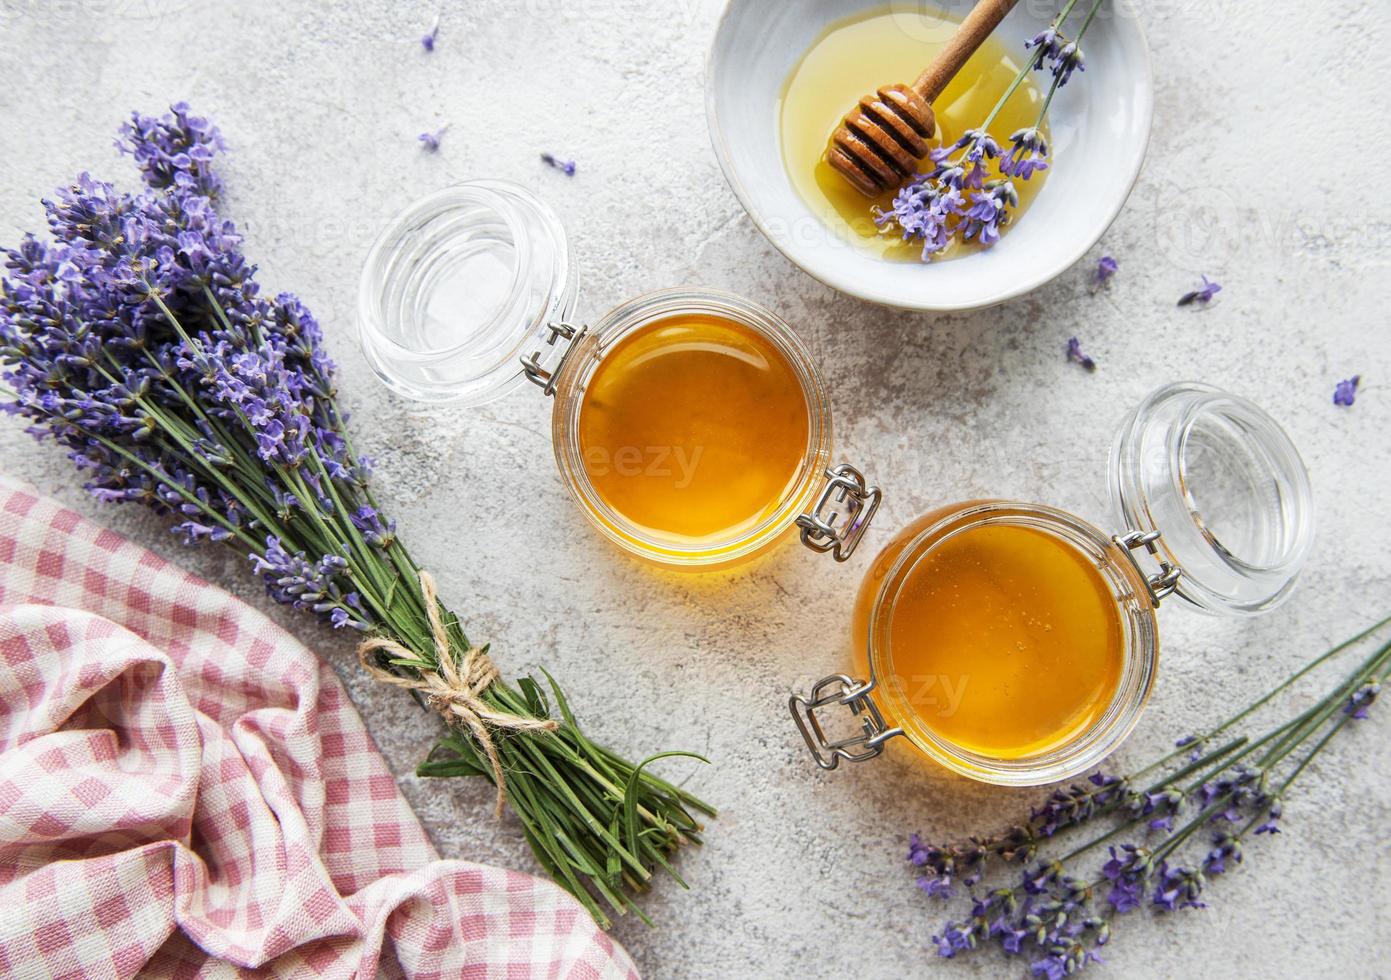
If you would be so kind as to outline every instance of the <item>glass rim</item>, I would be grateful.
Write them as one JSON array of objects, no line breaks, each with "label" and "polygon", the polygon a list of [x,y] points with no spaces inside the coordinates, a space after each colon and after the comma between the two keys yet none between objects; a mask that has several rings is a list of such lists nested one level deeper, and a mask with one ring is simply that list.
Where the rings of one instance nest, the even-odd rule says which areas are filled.
[{"label": "glass rim", "polygon": [[[577,282],[564,226],[553,210],[527,188],[507,179],[488,178],[457,181],[413,200],[390,218],[370,247],[361,267],[357,293],[357,329],[360,346],[375,374],[394,391],[418,401],[480,403],[505,395],[526,378],[521,360],[533,341],[539,347],[550,321],[567,319],[577,296]],[[425,289],[431,260],[446,251],[450,238],[457,240],[493,222],[506,229],[510,248],[499,242],[491,250],[510,272],[499,302],[457,341],[433,346],[406,344],[391,326],[396,305],[405,305],[413,290]],[[490,244],[485,240],[468,239],[474,251]],[[440,371],[455,371],[445,380]]]},{"label": "glass rim", "polygon": [[[1289,598],[1311,551],[1314,533],[1312,490],[1306,467],[1294,443],[1277,421],[1254,402],[1200,382],[1176,382],[1156,388],[1133,410],[1117,431],[1107,469],[1112,515],[1127,531],[1160,532],[1157,545],[1167,561],[1181,571],[1174,594],[1192,607],[1214,613],[1253,614],[1272,609]],[[1199,425],[1212,424],[1234,433],[1229,445],[1221,447],[1224,460],[1240,459],[1232,447],[1238,446],[1260,465],[1263,482],[1276,490],[1277,503],[1266,497],[1253,498],[1267,527],[1278,534],[1279,550],[1265,561],[1242,556],[1224,545],[1204,514],[1198,498],[1208,499],[1191,470],[1189,449]]]}]

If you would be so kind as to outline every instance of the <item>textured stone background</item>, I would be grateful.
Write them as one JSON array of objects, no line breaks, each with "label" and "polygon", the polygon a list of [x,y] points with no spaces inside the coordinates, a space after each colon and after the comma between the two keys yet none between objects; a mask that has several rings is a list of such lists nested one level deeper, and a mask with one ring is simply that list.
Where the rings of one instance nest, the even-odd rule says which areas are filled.
[{"label": "textured stone background", "polygon": [[[722,808],[706,849],[683,860],[691,893],[663,885],[648,903],[657,928],[624,922],[616,932],[651,977],[990,975],[1004,965],[994,957],[940,964],[927,945],[936,919],[901,860],[909,830],[939,837],[994,830],[1040,795],[956,781],[897,747],[878,763],[826,775],[813,772],[782,707],[790,685],[848,662],[847,620],[858,575],[893,528],[936,503],[988,494],[1046,501],[1102,521],[1106,447],[1121,415],[1154,385],[1187,377],[1224,385],[1273,409],[1302,448],[1316,484],[1320,540],[1299,595],[1277,613],[1243,623],[1165,608],[1163,670],[1149,713],[1115,763],[1140,763],[1176,735],[1221,717],[1309,656],[1391,610],[1390,347],[1385,339],[1391,212],[1380,175],[1391,148],[1384,110],[1369,104],[1391,70],[1391,16],[1383,6],[1347,0],[1325,3],[1169,0],[1142,5],[1157,70],[1157,115],[1149,162],[1128,207],[1102,244],[1122,265],[1109,290],[1089,289],[1090,259],[1030,296],[983,314],[932,317],[888,312],[833,293],[793,268],[752,228],[720,174],[705,132],[701,74],[719,0],[484,0],[447,6],[437,54],[424,56],[416,39],[437,11],[434,3],[151,0],[0,0],[0,239],[9,244],[42,221],[37,199],[81,169],[130,180],[110,141],[123,114],[185,98],[219,122],[234,150],[223,165],[233,215],[269,289],[296,289],[322,319],[362,445],[381,460],[380,490],[419,557],[509,671],[548,665],[566,684],[594,735],[635,754],[680,746],[709,754],[713,768],[668,769]],[[364,365],[352,330],[358,265],[385,218],[419,194],[477,175],[508,175],[537,189],[564,215],[584,272],[583,313],[591,316],[642,290],[688,282],[733,289],[781,311],[805,336],[833,385],[839,447],[890,491],[865,550],[847,567],[787,547],[753,568],[695,579],[656,574],[603,545],[571,505],[552,466],[545,401],[524,392],[478,412],[427,410],[389,398]],[[1213,886],[1208,911],[1119,925],[1109,975],[1386,976],[1391,928],[1391,772],[1386,767],[1387,717],[1342,738],[1287,805],[1287,834],[1252,847],[1246,868]],[[419,782],[411,773],[437,729],[409,700],[356,677],[348,639],[275,609],[274,613],[336,665],[443,854],[533,868],[515,823],[494,825],[484,785]],[[184,550],[149,517],[87,502],[64,459],[0,422],[3,468],[266,607],[241,562]],[[1173,304],[1205,272],[1227,286],[1210,310],[1189,314]],[[1063,343],[1077,333],[1101,365],[1093,376],[1062,360]],[[1335,382],[1360,371],[1366,387],[1351,411],[1329,404]],[[537,164],[542,148],[579,158],[573,181]],[[440,154],[421,153],[416,133],[450,123]]]}]

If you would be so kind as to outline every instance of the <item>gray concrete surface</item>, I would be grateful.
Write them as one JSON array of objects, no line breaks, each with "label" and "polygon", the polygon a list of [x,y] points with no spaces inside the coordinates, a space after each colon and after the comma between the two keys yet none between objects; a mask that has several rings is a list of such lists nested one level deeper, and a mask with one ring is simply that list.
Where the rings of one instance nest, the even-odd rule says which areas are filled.
[{"label": "gray concrete surface", "polygon": [[[1298,597],[1267,618],[1233,622],[1166,607],[1162,674],[1147,717],[1115,763],[1138,764],[1176,735],[1222,716],[1317,651],[1391,610],[1390,370],[1386,317],[1391,211],[1380,174],[1391,150],[1383,94],[1391,62],[1391,13],[1355,0],[1144,4],[1159,89],[1153,146],[1137,191],[1102,245],[1122,266],[1110,289],[1090,291],[1090,259],[1034,294],[983,314],[932,317],[889,312],[834,294],[790,266],[752,227],[722,179],[705,133],[701,74],[719,0],[486,0],[446,6],[437,53],[424,56],[416,39],[436,13],[435,3],[208,3],[191,0],[0,0],[0,241],[42,224],[38,198],[82,169],[130,180],[110,141],[121,117],[184,97],[219,122],[234,150],[223,165],[230,201],[266,288],[297,290],[323,320],[362,445],[381,460],[379,491],[446,597],[511,672],[545,664],[563,679],[594,735],[636,754],[678,746],[709,754],[711,769],[669,768],[723,809],[704,849],[681,862],[692,891],[662,886],[648,903],[656,928],[625,921],[616,932],[650,977],[993,976],[1007,965],[993,955],[940,963],[927,944],[937,918],[902,861],[908,831],[940,838],[995,829],[1040,795],[963,783],[896,748],[876,764],[825,775],[812,772],[782,707],[791,683],[846,664],[852,592],[874,549],[903,521],[937,503],[986,494],[1042,500],[1103,520],[1105,448],[1124,411],[1158,383],[1192,377],[1227,386],[1272,408],[1303,448],[1317,487],[1319,542]],[[567,220],[585,276],[582,311],[592,316],[640,290],[689,282],[732,289],[778,309],[801,331],[830,377],[843,455],[864,462],[889,495],[863,555],[844,567],[789,546],[753,568],[695,579],[653,573],[602,544],[566,498],[548,448],[548,404],[524,392],[478,412],[428,410],[389,398],[368,371],[352,332],[358,264],[382,221],[412,198],[458,178],[507,174],[539,190]],[[1109,976],[1385,976],[1391,973],[1391,788],[1385,716],[1342,738],[1287,805],[1286,835],[1252,846],[1245,868],[1212,886],[1210,910],[1121,924],[1107,955]],[[486,786],[421,782],[411,774],[437,729],[408,699],[356,676],[348,640],[282,610],[271,611],[338,666],[401,783],[444,854],[533,869],[516,824],[494,825]],[[212,552],[186,552],[145,514],[86,501],[65,459],[0,422],[0,466],[267,608],[241,563]],[[1209,311],[1174,309],[1202,272],[1227,287]],[[1101,365],[1093,376],[1062,360],[1063,344],[1076,333]],[[1351,411],[1329,404],[1335,382],[1360,371],[1365,388]],[[536,162],[541,149],[579,158],[573,181]],[[421,153],[415,134],[450,123],[439,155]]]}]

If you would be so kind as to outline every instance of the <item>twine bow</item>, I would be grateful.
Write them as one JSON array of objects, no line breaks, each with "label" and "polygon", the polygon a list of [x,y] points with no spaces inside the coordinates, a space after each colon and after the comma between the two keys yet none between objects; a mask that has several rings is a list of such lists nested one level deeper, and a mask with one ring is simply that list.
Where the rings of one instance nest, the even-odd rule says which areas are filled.
[{"label": "twine bow", "polygon": [[452,723],[462,723],[482,748],[492,767],[497,791],[496,816],[501,817],[506,799],[504,771],[492,737],[492,729],[539,732],[555,730],[557,723],[552,719],[540,719],[499,711],[483,700],[482,694],[500,676],[496,667],[483,649],[472,647],[457,659],[453,654],[440,612],[435,582],[428,572],[420,571],[419,580],[436,653],[437,671],[421,671],[415,677],[402,676],[383,669],[374,661],[374,654],[383,651],[395,657],[416,660],[418,655],[393,638],[375,637],[364,640],[358,647],[359,660],[368,673],[382,683],[423,693],[427,703]]}]

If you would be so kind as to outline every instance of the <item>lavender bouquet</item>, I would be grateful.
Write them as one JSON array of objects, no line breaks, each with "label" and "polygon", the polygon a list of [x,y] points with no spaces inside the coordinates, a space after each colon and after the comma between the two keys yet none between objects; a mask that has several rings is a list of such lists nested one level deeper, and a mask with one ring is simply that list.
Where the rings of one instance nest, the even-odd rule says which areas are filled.
[{"label": "lavender bouquet", "polygon": [[[1098,950],[1110,940],[1113,922],[1147,905],[1158,914],[1204,907],[1202,897],[1210,880],[1237,868],[1252,837],[1279,834],[1284,798],[1299,776],[1341,730],[1366,717],[1383,684],[1391,679],[1391,641],[1381,643],[1315,704],[1260,734],[1236,734],[1237,728],[1307,675],[1391,623],[1391,616],[1311,661],[1252,704],[1205,733],[1178,739],[1172,752],[1124,777],[1095,772],[1087,782],[1054,792],[1027,820],[996,837],[975,837],[957,844],[928,844],[913,834],[907,858],[916,871],[918,887],[930,896],[949,900],[960,886],[971,894],[971,914],[945,923],[933,938],[940,956],[948,958],[996,944],[1008,955],[1027,957],[1032,977],[1059,980],[1101,960]],[[1041,856],[1061,836],[1085,826],[1101,827],[1093,837],[1055,855]],[[988,888],[981,885],[988,873],[1012,863],[1023,866],[1014,882]],[[1099,855],[1091,873],[1077,867],[1091,854]]]},{"label": "lavender bouquet", "polygon": [[559,687],[547,676],[560,718],[552,718],[547,692],[532,678],[506,685],[484,649],[475,648],[382,514],[368,482],[370,461],[355,451],[334,393],[334,366],[321,349],[320,326],[294,295],[263,296],[233,224],[217,213],[221,183],[212,165],[225,146],[217,129],[181,103],[160,119],[133,114],[116,145],[134,158],[147,189],[123,194],[86,174],[44,202],[52,243],[30,236],[5,254],[6,276],[0,280],[0,361],[12,401],[4,408],[29,420],[32,435],[64,445],[95,498],[112,503],[136,502],[175,519],[175,530],[187,543],[220,542],[242,553],[275,600],[313,613],[334,627],[364,633],[359,652],[365,668],[377,679],[409,690],[451,722],[451,732],[418,771],[429,776],[480,775],[496,784],[498,812],[509,802],[541,864],[606,926],[605,910],[637,910],[632,895],[662,869],[680,881],[667,859],[681,844],[701,842],[695,811],[714,814],[706,804],[646,771],[647,761],[636,765],[584,737]]},{"label": "lavender bouquet", "polygon": [[[989,247],[999,240],[1003,226],[1008,224],[1020,200],[1014,180],[1028,181],[1035,172],[1048,170],[1049,147],[1042,127],[1055,93],[1078,71],[1085,71],[1085,58],[1079,44],[1105,0],[1094,0],[1074,39],[1064,35],[1062,29],[1079,0],[1068,0],[1050,26],[1025,44],[1032,53],[985,119],[954,142],[929,152],[934,169],[914,176],[902,185],[887,212],[875,206],[872,211],[875,224],[882,229],[897,228],[905,241],[922,241],[922,261],[930,261],[956,239]],[[1012,133],[1007,150],[988,132],[992,123],[1032,69],[1049,71],[1053,78],[1035,124]],[[997,159],[999,177],[989,179],[990,162]]]}]

